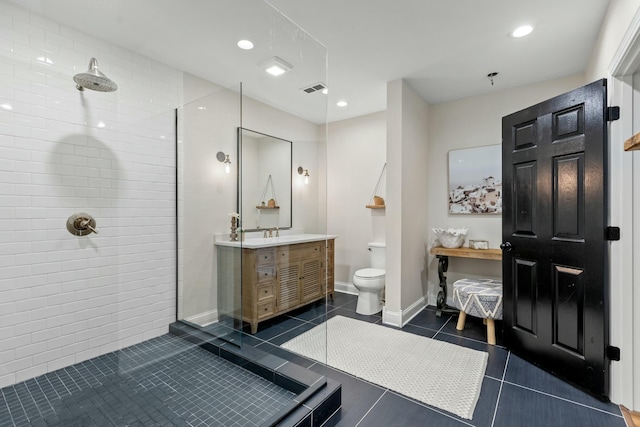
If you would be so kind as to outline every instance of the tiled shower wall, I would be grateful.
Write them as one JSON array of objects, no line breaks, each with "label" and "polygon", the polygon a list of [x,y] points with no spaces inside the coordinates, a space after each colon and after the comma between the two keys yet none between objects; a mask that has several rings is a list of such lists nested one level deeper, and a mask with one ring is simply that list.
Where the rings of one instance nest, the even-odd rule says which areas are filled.
[{"label": "tiled shower wall", "polygon": [[[6,0],[0,0],[0,387],[11,384],[166,333],[175,316],[175,258],[175,109],[181,98],[181,71],[36,15]],[[87,70],[90,57],[97,57],[101,70],[120,86],[117,92],[76,91],[72,75]],[[99,235],[75,237],[66,230],[66,218],[81,211],[96,218]]]}]

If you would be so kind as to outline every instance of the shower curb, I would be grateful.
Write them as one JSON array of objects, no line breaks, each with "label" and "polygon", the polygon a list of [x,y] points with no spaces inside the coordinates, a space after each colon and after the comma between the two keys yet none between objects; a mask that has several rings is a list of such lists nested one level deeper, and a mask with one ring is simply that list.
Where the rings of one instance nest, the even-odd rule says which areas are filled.
[{"label": "shower curb", "polygon": [[218,338],[182,322],[175,322],[169,325],[169,333],[182,338],[271,382],[298,395],[279,413],[264,422],[261,426],[268,427],[272,426],[285,427],[303,427],[320,426],[341,407],[341,384],[291,362],[247,344],[240,347],[233,343],[233,338],[229,341]]}]

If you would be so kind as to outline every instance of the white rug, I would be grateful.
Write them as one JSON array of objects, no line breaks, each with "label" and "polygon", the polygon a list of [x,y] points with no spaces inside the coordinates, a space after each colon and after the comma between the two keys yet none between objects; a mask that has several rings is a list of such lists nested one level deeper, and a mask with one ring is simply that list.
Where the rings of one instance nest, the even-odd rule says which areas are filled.
[{"label": "white rug", "polygon": [[464,418],[471,419],[479,396],[488,358],[487,353],[416,335],[387,327],[340,316],[336,316],[280,346],[284,348],[328,365],[350,374]]}]

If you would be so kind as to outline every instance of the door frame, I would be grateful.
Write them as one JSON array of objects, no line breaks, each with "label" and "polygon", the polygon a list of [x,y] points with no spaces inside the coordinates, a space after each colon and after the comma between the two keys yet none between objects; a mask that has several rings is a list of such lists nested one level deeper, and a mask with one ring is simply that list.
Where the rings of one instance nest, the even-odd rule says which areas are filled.
[{"label": "door frame", "polygon": [[[622,404],[636,411],[640,410],[640,328],[633,329],[633,324],[640,325],[640,270],[633,268],[634,253],[640,255],[640,215],[632,215],[640,211],[640,196],[634,197],[634,188],[640,189],[640,152],[624,152],[623,147],[624,141],[640,130],[640,120],[633,121],[634,106],[640,108],[640,95],[634,98],[633,75],[640,67],[640,11],[638,9],[608,69],[610,106],[619,106],[621,110],[620,120],[611,123],[610,128],[608,190],[609,188],[609,225],[621,227],[621,241],[611,243],[609,252],[610,266],[609,275],[610,285],[610,345],[621,348],[621,360],[610,364],[610,397],[613,402]],[[637,93],[640,94],[640,82],[636,77]],[[633,289],[639,290],[634,295]],[[628,208],[630,203],[633,209]],[[637,171],[634,175],[634,167]]]}]

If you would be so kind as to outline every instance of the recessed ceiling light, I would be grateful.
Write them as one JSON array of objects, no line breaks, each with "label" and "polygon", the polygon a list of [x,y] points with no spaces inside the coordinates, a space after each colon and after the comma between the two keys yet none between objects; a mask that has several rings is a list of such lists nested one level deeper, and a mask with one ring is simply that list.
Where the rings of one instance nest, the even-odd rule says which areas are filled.
[{"label": "recessed ceiling light", "polygon": [[268,73],[274,76],[278,76],[283,74],[286,72],[292,70],[293,66],[280,58],[275,56],[260,63],[259,66],[263,69]]},{"label": "recessed ceiling light", "polygon": [[529,25],[525,25],[519,27],[514,30],[511,34],[512,37],[517,38],[523,37],[529,34],[533,31],[533,27]]},{"label": "recessed ceiling light", "polygon": [[238,40],[237,45],[238,47],[244,50],[249,50],[253,48],[254,46],[254,44],[249,40],[244,39],[239,41]]},{"label": "recessed ceiling light", "polygon": [[342,100],[340,101],[339,101],[335,104],[339,107],[346,107],[348,105],[347,101]]},{"label": "recessed ceiling light", "polygon": [[326,88],[322,90],[322,93],[326,95],[327,93],[328,95],[328,88]]}]

